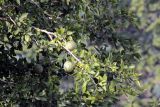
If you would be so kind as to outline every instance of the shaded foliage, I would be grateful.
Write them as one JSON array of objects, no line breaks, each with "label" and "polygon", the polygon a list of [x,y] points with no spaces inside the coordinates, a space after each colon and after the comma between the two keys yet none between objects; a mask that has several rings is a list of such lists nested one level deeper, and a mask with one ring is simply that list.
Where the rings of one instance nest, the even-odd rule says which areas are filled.
[{"label": "shaded foliage", "polygon": [[[0,63],[1,61],[0,70],[0,81],[2,86],[0,89],[0,104],[3,106],[13,106],[18,105],[23,107],[26,106],[36,106],[34,107],[46,106],[50,107],[55,106],[98,106],[105,102],[106,105],[111,105],[117,102],[120,95],[125,94],[136,95],[139,90],[141,90],[140,84],[137,78],[139,74],[134,70],[135,66],[134,65],[140,57],[135,39],[128,36],[127,37],[123,35],[130,26],[136,26],[134,22],[134,16],[128,12],[127,8],[121,4],[118,0],[78,0],[80,1],[72,0],[42,0],[38,1],[30,0],[17,0],[13,1],[7,0],[5,1],[1,0],[0,15]],[[72,61],[75,65],[73,72],[68,73],[62,68],[65,61]],[[66,42],[71,40],[76,42],[77,46],[75,50],[70,50],[66,49],[65,44]]]}]

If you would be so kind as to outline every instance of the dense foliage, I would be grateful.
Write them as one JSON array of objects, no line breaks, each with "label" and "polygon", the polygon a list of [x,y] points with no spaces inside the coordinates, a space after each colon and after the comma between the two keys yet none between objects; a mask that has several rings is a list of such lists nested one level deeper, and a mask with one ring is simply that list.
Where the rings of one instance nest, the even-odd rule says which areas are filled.
[{"label": "dense foliage", "polygon": [[137,27],[134,23],[134,17],[131,12],[128,12],[128,8],[122,5],[120,1],[116,0],[39,0],[41,1],[33,0],[17,0],[13,1],[9,0],[0,0],[0,64],[0,85],[1,83],[0,92],[0,104],[3,106],[15,106],[26,107],[30,106],[37,107],[44,106],[48,107],[53,106],[64,107],[69,106],[94,106],[111,105],[117,102],[120,95],[125,94],[135,95],[141,88],[138,79],[139,74],[135,70],[134,65],[140,57],[138,51],[137,43],[135,42],[135,38],[131,38],[131,36],[124,36],[128,33],[131,33],[128,27]]}]

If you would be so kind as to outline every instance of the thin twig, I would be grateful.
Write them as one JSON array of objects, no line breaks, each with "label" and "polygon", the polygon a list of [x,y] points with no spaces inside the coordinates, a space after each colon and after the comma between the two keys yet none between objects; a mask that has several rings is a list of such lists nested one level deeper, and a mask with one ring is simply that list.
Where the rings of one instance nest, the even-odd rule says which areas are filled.
[{"label": "thin twig", "polygon": [[[50,35],[52,35],[57,38],[57,36],[53,33],[42,29],[36,28],[34,26],[34,30],[35,29],[42,32],[46,33],[50,39],[51,40],[53,40],[52,36]],[[76,61],[81,62],[79,58],[78,58],[69,50],[63,46],[62,46],[70,55],[74,57]]]},{"label": "thin twig", "polygon": [[2,8],[3,10],[3,8],[14,7],[19,7],[16,5],[11,4],[7,5],[3,5]]},{"label": "thin twig", "polygon": [[63,46],[62,47],[72,56],[79,62],[81,62],[80,59],[77,58],[73,53]]},{"label": "thin twig", "polygon": [[7,15],[14,25],[16,25],[15,21],[8,15]]}]

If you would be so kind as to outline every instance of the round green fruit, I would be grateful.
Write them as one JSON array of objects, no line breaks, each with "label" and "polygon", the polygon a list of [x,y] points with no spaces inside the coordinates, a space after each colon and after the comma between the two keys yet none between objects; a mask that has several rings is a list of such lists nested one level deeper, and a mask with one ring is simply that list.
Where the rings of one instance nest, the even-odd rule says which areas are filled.
[{"label": "round green fruit", "polygon": [[76,43],[74,41],[70,41],[65,44],[65,48],[71,51],[77,47]]},{"label": "round green fruit", "polygon": [[34,67],[34,71],[37,73],[42,73],[43,72],[43,68],[42,65],[38,64],[37,63]]},{"label": "round green fruit", "polygon": [[64,70],[67,72],[72,72],[74,68],[75,65],[73,65],[75,64],[69,61],[66,61],[64,64]]}]

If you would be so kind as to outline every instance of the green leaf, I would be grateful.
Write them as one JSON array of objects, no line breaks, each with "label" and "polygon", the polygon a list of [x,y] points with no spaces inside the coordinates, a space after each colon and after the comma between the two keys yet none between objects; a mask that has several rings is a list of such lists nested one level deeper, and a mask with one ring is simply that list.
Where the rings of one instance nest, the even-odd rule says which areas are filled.
[{"label": "green leaf", "polygon": [[157,47],[160,47],[160,35],[156,35],[156,33],[153,38],[153,45]]},{"label": "green leaf", "polygon": [[29,42],[30,38],[30,36],[29,35],[25,35],[25,41],[28,42]]},{"label": "green leaf", "polygon": [[66,0],[67,4],[68,6],[70,2],[70,0]]},{"label": "green leaf", "polygon": [[64,34],[65,30],[65,28],[61,27],[60,28],[56,28],[56,32],[58,32],[60,34]]},{"label": "green leaf", "polygon": [[47,101],[47,98],[45,97],[35,97],[36,100],[45,101]]},{"label": "green leaf", "polygon": [[97,67],[100,66],[99,62],[95,62],[94,61],[93,66]]},{"label": "green leaf", "polygon": [[83,85],[82,83],[82,93],[85,93],[86,91],[87,81],[84,81]]},{"label": "green leaf", "polygon": [[20,16],[19,21],[22,22],[27,18],[28,14],[29,13],[24,13]]},{"label": "green leaf", "polygon": [[17,35],[20,31],[21,33],[21,29],[19,28],[17,28],[14,33],[14,35]]},{"label": "green leaf", "polygon": [[68,31],[67,30],[67,35],[72,35],[73,33],[74,32]]},{"label": "green leaf", "polygon": [[78,93],[79,89],[79,84],[80,83],[76,82],[75,87],[75,92]]},{"label": "green leaf", "polygon": [[135,69],[135,65],[131,65],[130,64],[129,69],[133,70],[131,69]]},{"label": "green leaf", "polygon": [[41,3],[48,2],[50,0],[40,0]]},{"label": "green leaf", "polygon": [[20,5],[20,0],[16,0],[17,4]]}]

